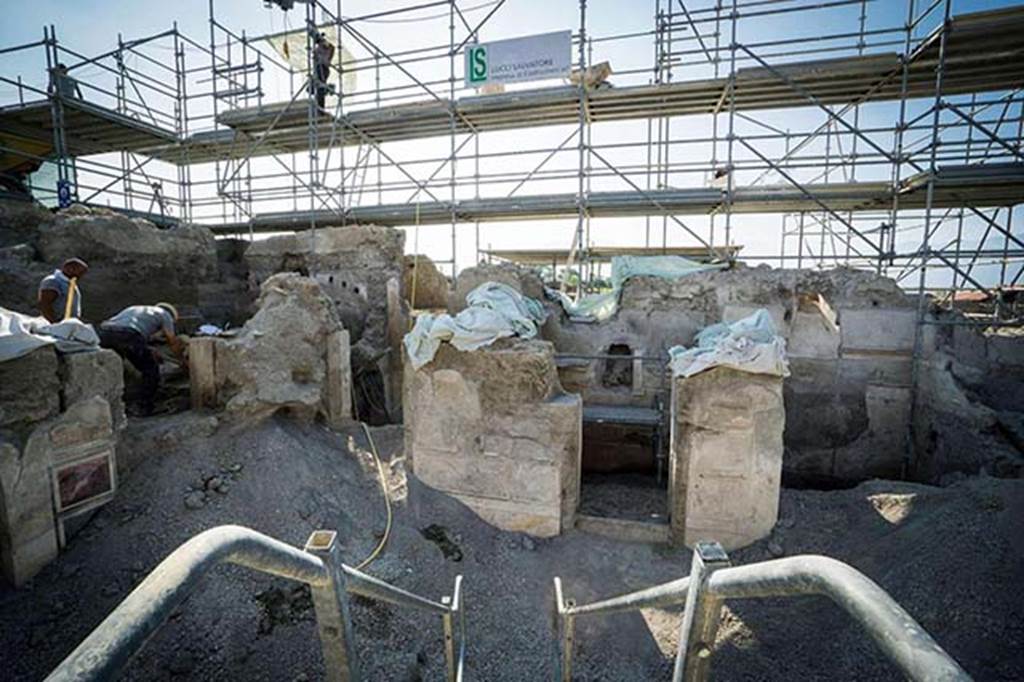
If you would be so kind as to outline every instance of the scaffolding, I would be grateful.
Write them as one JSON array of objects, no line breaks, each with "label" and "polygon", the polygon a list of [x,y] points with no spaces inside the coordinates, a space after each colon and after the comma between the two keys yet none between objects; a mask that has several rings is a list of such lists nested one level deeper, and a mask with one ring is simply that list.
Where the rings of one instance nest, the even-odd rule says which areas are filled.
[{"label": "scaffolding", "polygon": [[[713,260],[745,260],[796,268],[862,267],[892,277],[920,300],[915,354],[919,358],[924,324],[1021,324],[1009,302],[1024,278],[1024,244],[1015,207],[1024,196],[1024,4],[991,10],[954,12],[953,0],[653,0],[653,12],[643,24],[608,35],[592,30],[587,0],[579,0],[572,59],[578,74],[606,60],[614,69],[607,83],[565,82],[488,93],[462,85],[462,55],[516,8],[515,0],[422,0],[357,15],[345,14],[342,0],[307,0],[286,13],[279,2],[266,9],[285,29],[252,35],[226,26],[210,0],[207,41],[192,40],[175,27],[90,57],[68,48],[48,25],[40,41],[0,50],[0,172],[52,163],[57,182],[30,182],[37,197],[55,199],[61,186],[79,203],[106,205],[165,224],[184,221],[206,224],[218,235],[254,238],[257,232],[305,230],[363,222],[410,228],[448,226],[448,253],[434,259],[451,273],[499,253],[514,253],[490,242],[514,233],[520,258],[537,259],[530,242],[562,222],[565,244],[540,250],[555,268],[576,269],[583,283],[597,278],[609,249],[641,248],[647,253],[685,252]],[[325,108],[317,104],[314,33],[323,33],[346,57],[332,63]],[[953,320],[927,315],[928,300],[952,308],[963,295],[979,296],[991,304],[983,314]],[[68,95],[50,74],[64,62],[82,94]],[[34,64],[44,80],[12,76],[11,65]],[[617,221],[615,245],[598,236],[603,221]],[[472,257],[459,258],[467,227],[472,225]],[[635,3],[623,3],[623,16],[638,17]],[[282,40],[301,54],[281,54]]]},{"label": "scaffolding", "polygon": [[[0,152],[15,160],[54,161],[58,183],[70,187],[73,201],[107,204],[161,221],[197,221],[226,236],[359,223],[450,226],[450,257],[436,259],[453,274],[458,270],[460,224],[474,225],[476,262],[492,247],[480,244],[481,225],[499,221],[575,221],[563,264],[592,275],[592,221],[608,218],[641,218],[644,248],[703,247],[709,258],[734,259],[747,224],[757,222],[755,242],[774,219],[779,248],[744,251],[744,258],[789,267],[867,267],[951,302],[962,289],[978,290],[997,302],[1021,280],[1024,244],[1015,234],[1013,212],[1024,187],[1021,147],[1024,7],[953,15],[952,0],[881,2],[877,0],[654,0],[653,23],[645,30],[609,35],[588,31],[587,1],[580,0],[573,59],[580,73],[623,46],[653,45],[653,63],[616,68],[608,88],[578,83],[483,94],[461,86],[461,54],[502,13],[514,12],[513,1],[432,0],[347,17],[339,0],[301,3],[289,14],[274,6],[265,11],[295,18],[296,28],[251,36],[224,25],[209,0],[209,41],[203,45],[174,28],[150,37],[119,41],[109,53],[88,58],[61,43],[50,25],[39,42],[0,50],[0,59],[42,47],[46,73],[66,61],[84,91],[72,98],[47,85],[1,76],[18,94],[0,109]],[[312,32],[320,30],[351,57],[331,65],[337,87],[324,110],[316,105]],[[377,37],[381,32],[447,24],[445,43],[424,30],[423,44],[389,52]],[[539,130],[562,141],[556,145],[502,145],[496,141]],[[270,43],[289,34],[303,55],[288,61]],[[285,83],[288,100],[267,97],[267,82]],[[56,186],[33,186],[39,196],[57,195]],[[793,27],[829,26],[810,35]],[[635,222],[626,239],[640,245]]]}]

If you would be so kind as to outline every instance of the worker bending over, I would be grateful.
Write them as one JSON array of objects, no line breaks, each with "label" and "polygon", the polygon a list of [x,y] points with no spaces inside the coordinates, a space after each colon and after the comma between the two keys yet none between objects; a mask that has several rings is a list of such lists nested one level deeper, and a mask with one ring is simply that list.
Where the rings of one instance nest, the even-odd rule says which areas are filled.
[{"label": "worker bending over", "polygon": [[101,346],[115,351],[124,359],[131,363],[143,376],[143,393],[140,406],[142,414],[149,416],[153,411],[160,380],[159,365],[161,361],[157,349],[149,347],[149,342],[162,335],[183,366],[187,366],[184,342],[177,337],[175,330],[178,314],[174,306],[168,303],[159,303],[154,306],[138,305],[126,308],[100,325],[99,334]]},{"label": "worker bending over", "polygon": [[77,282],[88,272],[88,267],[85,262],[77,258],[72,258],[65,261],[60,268],[42,279],[38,288],[37,303],[39,313],[51,323],[56,323],[70,317],[81,318],[81,292]]}]

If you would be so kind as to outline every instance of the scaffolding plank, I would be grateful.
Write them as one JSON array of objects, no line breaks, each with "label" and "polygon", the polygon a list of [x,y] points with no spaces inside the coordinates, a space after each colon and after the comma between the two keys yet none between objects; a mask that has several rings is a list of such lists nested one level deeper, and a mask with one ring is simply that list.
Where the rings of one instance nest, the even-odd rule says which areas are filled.
[{"label": "scaffolding plank", "polygon": [[[901,95],[901,60],[892,52],[777,64],[738,69],[733,103],[738,112],[812,106],[808,98],[779,77],[780,73],[825,105],[897,100]],[[950,95],[1005,90],[1024,86],[1024,70],[1020,66],[1024,50],[1024,6],[955,16],[947,34],[943,94]],[[579,90],[573,86],[559,86],[491,95],[462,97],[455,102],[456,133],[487,132],[541,126],[578,124]],[[588,92],[588,113],[594,123],[675,116],[710,114],[727,96],[730,78],[714,78],[662,84],[599,89]],[[193,162],[246,155],[249,145],[237,141],[264,137],[267,145],[259,151],[297,152],[308,149],[308,102],[299,101],[226,111],[218,116],[218,123],[235,130],[234,144],[212,144],[198,137],[189,155]],[[366,137],[379,143],[450,135],[449,100],[430,100],[350,112],[337,122],[327,113],[317,119],[327,132],[336,124],[335,145],[357,145]],[[920,43],[908,71],[907,96],[913,98],[934,97],[935,67],[938,60],[938,42],[936,33]]]},{"label": "scaffolding plank", "polygon": [[[160,145],[177,145],[178,138],[173,131],[131,117],[84,100],[64,98],[63,102],[65,136],[68,152],[72,157],[119,151],[136,151]],[[53,130],[50,100],[37,100],[31,102],[0,107],[0,132],[18,133],[27,129],[35,130],[37,139],[53,141]]]},{"label": "scaffolding plank", "polygon": [[[822,203],[837,213],[877,210],[891,206],[892,194],[889,182],[833,182],[807,185],[802,189],[792,185],[760,186],[736,188],[730,210],[735,214],[807,212],[820,212]],[[971,206],[976,208],[1014,205],[1024,196],[1024,163],[1001,163],[940,168],[935,180],[933,207],[941,208]],[[344,215],[327,210],[269,213],[254,216],[250,226],[254,232],[305,230],[314,217],[318,226],[336,226],[348,223],[389,225],[446,224],[452,220],[452,205],[446,201],[351,207]],[[706,215],[720,208],[724,198],[723,192],[715,188],[696,187],[670,190],[595,192],[588,195],[587,210],[592,217],[638,217],[654,215]],[[461,222],[494,222],[515,220],[574,218],[578,216],[577,196],[573,193],[467,199],[455,203],[456,219]],[[900,207],[905,210],[923,209],[926,205],[927,175],[919,174],[905,180],[900,191]],[[227,234],[249,231],[250,222],[210,225],[214,231]]]}]

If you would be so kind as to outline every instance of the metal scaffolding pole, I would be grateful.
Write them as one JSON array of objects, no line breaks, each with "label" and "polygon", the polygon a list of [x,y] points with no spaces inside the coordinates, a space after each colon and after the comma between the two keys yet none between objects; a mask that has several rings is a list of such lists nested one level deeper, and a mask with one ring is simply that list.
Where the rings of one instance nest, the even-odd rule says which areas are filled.
[{"label": "metal scaffolding pole", "polygon": [[940,120],[943,109],[943,79],[946,66],[945,62],[948,31],[951,14],[951,0],[944,0],[944,16],[939,39],[938,60],[935,70],[935,92],[932,110],[932,139],[929,162],[923,236],[920,250],[922,258],[919,277],[917,311],[911,368],[911,387],[909,421],[902,475],[907,476],[915,464],[914,443],[916,439],[915,420],[919,394],[925,318],[928,313],[929,296],[926,290],[931,247],[930,236],[936,176],[938,172],[937,157],[940,139]]}]

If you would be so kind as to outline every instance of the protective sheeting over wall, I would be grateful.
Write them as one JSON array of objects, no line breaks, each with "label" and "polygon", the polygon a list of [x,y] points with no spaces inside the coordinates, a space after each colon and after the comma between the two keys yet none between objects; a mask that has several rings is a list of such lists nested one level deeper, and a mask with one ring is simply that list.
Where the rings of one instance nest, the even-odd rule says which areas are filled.
[{"label": "protective sheeting over wall", "polygon": [[763,308],[735,322],[713,324],[697,334],[695,347],[687,349],[677,345],[669,349],[671,370],[674,376],[688,377],[715,367],[727,367],[748,373],[765,374],[786,377],[790,375],[784,340],[777,332],[769,312]]},{"label": "protective sheeting over wall", "polygon": [[42,346],[54,344],[62,351],[67,352],[95,348],[99,343],[98,337],[92,326],[77,319],[70,319],[57,323],[51,323],[44,318],[25,315],[0,307],[0,362],[7,361],[25,355]]},{"label": "protective sheeting over wall", "polygon": [[445,341],[461,351],[475,350],[491,344],[498,339],[513,336],[528,339],[535,337],[547,315],[542,305],[538,301],[524,296],[508,285],[495,282],[484,282],[466,296],[467,308],[455,316],[426,314],[419,316],[413,329],[404,337],[404,346],[413,367],[419,369],[433,359],[441,343]]},{"label": "protective sheeting over wall", "polygon": [[575,318],[593,319],[598,321],[608,319],[617,311],[622,287],[630,279],[636,277],[656,277],[666,279],[677,279],[694,273],[725,269],[728,265],[701,263],[677,256],[625,256],[613,257],[611,279],[612,291],[585,297],[575,303],[562,292],[547,289],[546,293],[549,298],[561,304],[566,313]]}]

